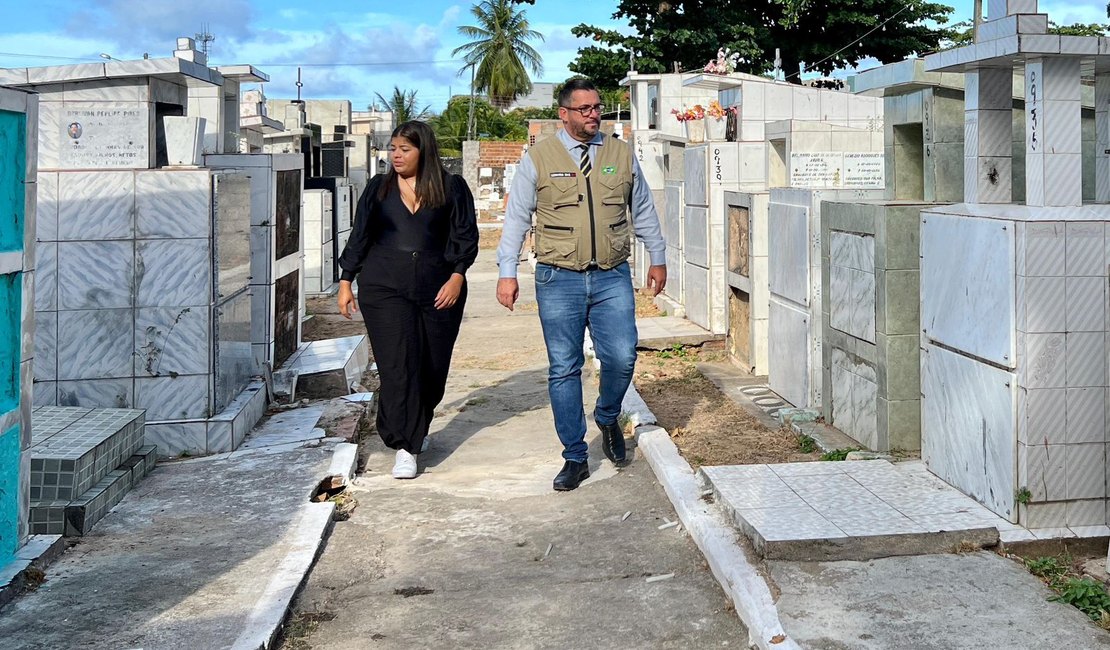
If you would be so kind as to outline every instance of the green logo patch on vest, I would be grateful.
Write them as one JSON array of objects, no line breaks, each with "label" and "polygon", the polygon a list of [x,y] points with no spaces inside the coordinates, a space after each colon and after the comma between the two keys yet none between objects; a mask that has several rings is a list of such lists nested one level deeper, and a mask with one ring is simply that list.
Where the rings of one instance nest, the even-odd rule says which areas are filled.
[{"label": "green logo patch on vest", "polygon": [[603,174],[610,174],[608,175],[616,174],[616,166],[604,166],[601,170]]}]

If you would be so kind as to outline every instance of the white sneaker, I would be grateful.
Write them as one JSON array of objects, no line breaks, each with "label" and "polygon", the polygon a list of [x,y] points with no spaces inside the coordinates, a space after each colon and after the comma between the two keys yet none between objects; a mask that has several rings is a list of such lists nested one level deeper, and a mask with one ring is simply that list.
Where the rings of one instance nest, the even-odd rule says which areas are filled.
[{"label": "white sneaker", "polygon": [[430,447],[430,436],[426,436],[422,443],[421,449],[421,453],[427,452]]},{"label": "white sneaker", "polygon": [[417,473],[417,462],[416,457],[403,449],[399,449],[396,454],[395,463],[392,472],[393,479],[412,479],[416,477]]}]

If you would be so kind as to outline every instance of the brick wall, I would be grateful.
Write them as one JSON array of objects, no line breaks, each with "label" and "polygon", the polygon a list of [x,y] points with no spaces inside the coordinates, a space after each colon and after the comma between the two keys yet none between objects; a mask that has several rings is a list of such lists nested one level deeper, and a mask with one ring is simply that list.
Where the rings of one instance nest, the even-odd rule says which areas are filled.
[{"label": "brick wall", "polygon": [[478,166],[483,167],[499,168],[503,170],[506,164],[514,164],[519,162],[523,153],[524,142],[480,141]]}]

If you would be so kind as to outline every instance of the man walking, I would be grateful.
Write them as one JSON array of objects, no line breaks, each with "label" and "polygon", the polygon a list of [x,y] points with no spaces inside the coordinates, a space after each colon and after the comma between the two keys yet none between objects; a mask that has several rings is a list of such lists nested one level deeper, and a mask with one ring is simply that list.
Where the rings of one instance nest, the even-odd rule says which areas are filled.
[{"label": "man walking", "polygon": [[657,296],[666,284],[665,245],[650,191],[627,143],[599,133],[602,107],[598,91],[588,79],[573,79],[566,84],[558,96],[559,114],[565,128],[531,148],[520,163],[510,189],[498,255],[500,274],[496,292],[499,303],[512,310],[520,292],[516,274],[519,253],[535,212],[536,293],[549,362],[548,386],[557,434],[564,447],[564,466],[553,481],[555,491],[574,490],[589,474],[581,379],[585,327],[589,328],[597,356],[601,363],[600,389],[593,416],[601,432],[604,454],[617,466],[627,465],[624,435],[617,422],[624,395],[632,379],[636,357],[635,304],[628,261],[632,231],[643,242],[649,254],[648,285]]}]

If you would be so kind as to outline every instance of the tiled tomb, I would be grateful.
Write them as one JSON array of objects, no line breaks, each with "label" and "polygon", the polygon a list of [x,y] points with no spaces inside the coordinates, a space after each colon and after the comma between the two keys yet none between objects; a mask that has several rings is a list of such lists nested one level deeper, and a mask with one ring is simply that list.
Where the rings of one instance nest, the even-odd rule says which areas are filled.
[{"label": "tiled tomb", "polygon": [[0,87],[0,212],[6,216],[0,223],[0,570],[5,570],[27,544],[30,533],[28,514],[30,493],[32,376],[34,330],[33,291],[35,273],[34,238],[36,215],[36,184],[37,98],[32,94]]},{"label": "tiled tomb", "polygon": [[920,449],[920,402],[918,336],[918,216],[925,204],[892,201],[864,203],[846,202],[824,202],[821,246],[822,266],[821,272],[822,294],[820,322],[823,332],[822,352],[819,358],[825,392],[818,403],[826,422],[838,428],[871,450]]},{"label": "tiled tomb", "polygon": [[250,336],[254,374],[264,374],[266,368],[276,369],[296,350],[301,341],[300,307],[303,302],[302,275],[304,268],[302,257],[304,232],[303,205],[303,157],[298,154],[225,154],[205,156],[205,164],[211,168],[248,176],[252,198],[250,206]]},{"label": "tiled tomb", "polygon": [[[965,152],[963,203],[920,213],[922,456],[930,470],[1004,517],[1029,527],[1104,526],[1107,522],[1106,404],[1107,400],[1107,227],[1110,222],[1110,206],[1082,203],[1085,168],[1081,122],[1083,74],[1093,70],[1096,103],[1102,116],[1110,99],[1110,50],[1105,39],[1045,34],[1047,19],[1024,21],[1005,16],[1005,3],[991,1],[987,13],[998,18],[982,24],[975,43],[925,57],[926,70],[965,73],[967,83]],[[1024,204],[1012,204],[1010,111],[1015,61],[1024,64]],[[1110,142],[1110,127],[1103,118],[1097,124],[1097,141]],[[1098,181],[1095,190],[1099,201],[1110,200],[1109,184]],[[1107,171],[1102,146],[1094,161],[1096,172]],[[1026,7],[1035,17],[1035,2]]]},{"label": "tiled tomb", "polygon": [[[335,290],[341,271],[338,266],[338,260],[351,234],[355,207],[357,203],[353,185],[347,177],[325,177],[305,179],[305,192],[327,191],[327,203],[309,214],[306,198],[304,219],[305,227],[305,285],[307,293],[325,293]],[[325,210],[330,221],[326,226],[321,219],[316,219],[315,215],[322,214]],[[312,252],[315,246],[320,250],[318,255]]]},{"label": "tiled tomb", "polygon": [[822,200],[862,200],[881,197],[884,184],[884,166],[880,132],[816,123],[786,121],[767,125],[766,132],[770,157],[769,183],[771,187],[767,206],[768,350],[768,385],[794,407],[817,408],[821,402],[823,390],[821,309],[823,292],[821,282]]},{"label": "tiled tomb", "polygon": [[[238,150],[239,83],[266,80],[249,66],[231,66],[220,72],[206,66],[187,38],[172,58],[0,71],[3,81],[39,91],[45,110],[39,111],[39,153],[38,200],[43,215],[36,226],[38,272],[34,295],[37,318],[34,403],[146,409],[149,436],[166,455],[230,448],[234,441],[231,424],[236,414],[220,414],[240,396],[257,367],[252,357],[252,286],[254,282],[252,203],[256,191],[247,173],[167,165],[172,144],[163,119],[177,116],[204,117],[200,148],[213,154]],[[297,250],[285,255],[299,264],[300,172],[293,181],[290,241]],[[262,349],[276,337],[258,337]],[[275,228],[261,229],[271,242]]]},{"label": "tiled tomb", "polygon": [[[765,192],[768,187],[766,124],[789,119],[831,122],[840,125],[874,129],[878,123],[881,103],[873,98],[773,82],[765,78],[739,73],[728,75],[690,74],[644,75],[633,72],[620,83],[630,87],[634,152],[644,169],[644,177],[654,190],[664,190],[663,228],[667,243],[668,284],[665,290],[668,314],[682,315],[713,333],[726,333],[733,294],[743,290],[727,288],[724,191]],[[707,106],[712,99],[737,108],[734,142],[710,142],[696,146],[685,139],[685,128],[670,112],[697,104]],[[766,348],[766,341],[746,332],[746,348]],[[677,192],[672,186],[692,183],[706,187],[684,188]],[[766,373],[766,363],[752,363],[758,372]],[[765,284],[765,277],[756,277],[756,287]],[[765,222],[765,214],[760,215],[760,230]],[[766,310],[765,301],[755,309]]]}]

